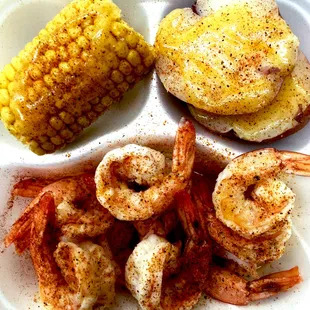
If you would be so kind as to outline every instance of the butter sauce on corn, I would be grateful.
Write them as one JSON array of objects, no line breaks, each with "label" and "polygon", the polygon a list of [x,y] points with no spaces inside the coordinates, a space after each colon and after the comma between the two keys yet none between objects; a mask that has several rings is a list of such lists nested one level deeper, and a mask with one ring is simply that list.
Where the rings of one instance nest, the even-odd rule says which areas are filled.
[{"label": "butter sauce on corn", "polygon": [[121,11],[111,0],[75,0],[66,7],[29,43],[25,47],[0,73],[0,103],[1,119],[8,130],[35,153],[41,155],[53,152],[69,143],[84,129],[97,119],[111,104],[120,100],[123,94],[141,80],[143,75],[149,71],[154,61],[154,55],[152,47],[147,44],[142,36],[136,32],[121,19]]}]

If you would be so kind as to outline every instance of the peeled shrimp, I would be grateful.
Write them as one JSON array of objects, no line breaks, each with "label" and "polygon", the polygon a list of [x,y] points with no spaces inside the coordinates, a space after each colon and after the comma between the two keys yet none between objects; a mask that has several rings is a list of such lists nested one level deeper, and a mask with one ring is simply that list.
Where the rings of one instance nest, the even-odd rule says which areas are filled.
[{"label": "peeled shrimp", "polygon": [[247,281],[226,269],[221,268],[213,265],[209,272],[207,284],[208,283],[205,292],[212,297],[217,299],[223,302],[235,305],[246,305],[252,301],[255,301],[268,298],[277,294],[280,292],[284,292],[291,288],[302,281],[302,279],[299,273],[298,267],[295,267],[290,270],[274,273],[253,281]]},{"label": "peeled shrimp", "polygon": [[[131,145],[118,149],[112,151],[107,154],[97,168],[95,176],[95,180],[97,188],[97,197],[103,207],[109,210],[113,216],[121,220],[126,220],[130,221],[139,220],[144,220],[161,213],[167,209],[173,200],[176,193],[186,188],[190,179],[193,167],[195,152],[195,130],[193,125],[189,120],[181,119],[176,137],[174,146],[171,172],[163,176],[165,159],[162,154],[148,148]],[[137,192],[129,188],[125,181],[134,182],[147,188],[148,189]]]},{"label": "peeled shrimp", "polygon": [[138,244],[130,256],[126,264],[125,272],[126,286],[132,294],[134,298],[136,298],[139,304],[142,309],[160,309],[162,284],[165,266],[169,264],[169,260],[176,261],[178,254],[178,249],[163,238],[152,234]]},{"label": "peeled shrimp", "polygon": [[53,255],[53,252],[56,247],[55,237],[51,228],[50,221],[53,221],[53,217],[55,212],[55,205],[53,197],[48,191],[40,199],[40,208],[37,208],[33,215],[33,219],[31,227],[30,252],[34,267],[39,281],[40,295],[44,305],[49,306],[56,310],[75,309],[93,309],[94,304],[103,304],[103,306],[110,306],[114,300],[114,288],[115,278],[113,265],[100,246],[87,242],[77,245],[70,242],[63,242],[59,243],[57,249]]},{"label": "peeled shrimp", "polygon": [[287,173],[308,176],[310,176],[310,156],[308,155],[285,151],[279,151],[270,148],[258,150],[244,154],[234,159],[224,170],[218,177],[213,196],[213,201],[217,217],[228,227],[249,239],[267,232],[274,229],[278,224],[285,220],[290,213],[294,205],[295,195],[289,187],[280,179],[281,173]]},{"label": "peeled shrimp", "polygon": [[266,234],[249,239],[242,236],[238,233],[229,228],[219,220],[216,216],[212,200],[212,185],[204,176],[194,175],[191,190],[193,201],[201,218],[204,219],[204,224],[213,240],[225,249],[243,261],[250,264],[251,268],[255,270],[259,265],[273,261],[280,258],[284,252],[286,243],[291,235],[291,229],[292,225],[290,217],[288,217],[279,224],[276,230],[271,231]]},{"label": "peeled shrimp", "polygon": [[[62,232],[70,237],[75,236],[79,236],[83,237],[87,236],[94,237],[92,236],[103,234],[113,224],[113,216],[106,211],[102,209],[96,200],[95,193],[95,185],[93,175],[87,174],[69,178],[65,178],[50,184],[42,188],[39,193],[24,211],[17,221],[13,225],[9,233],[4,240],[6,248],[14,242],[18,253],[22,253],[29,245],[29,238],[32,220],[37,208],[40,208],[40,200],[48,191],[53,196],[56,207],[56,218],[55,220],[63,231]],[[23,187],[28,197],[37,194],[38,185],[37,183],[34,191],[32,194],[33,187]],[[76,208],[75,203],[82,203],[83,208]],[[24,193],[19,185],[19,193],[22,194]],[[25,185],[25,182],[20,183]]]}]

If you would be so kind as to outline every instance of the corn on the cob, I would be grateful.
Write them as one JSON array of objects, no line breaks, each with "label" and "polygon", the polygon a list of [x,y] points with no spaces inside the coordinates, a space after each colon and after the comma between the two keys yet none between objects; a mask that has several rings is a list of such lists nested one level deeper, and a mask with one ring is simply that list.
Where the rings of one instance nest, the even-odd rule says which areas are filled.
[{"label": "corn on the cob", "polygon": [[28,145],[33,152],[40,155],[53,152],[70,142],[86,127],[87,127],[103,113],[109,105],[120,100],[123,94],[140,80],[144,74],[148,72],[154,61],[153,49],[144,41],[143,37],[132,29],[121,18],[121,11],[111,0],[75,0],[66,7],[29,43],[25,47],[0,74],[0,103],[1,119],[9,131],[22,142]]}]

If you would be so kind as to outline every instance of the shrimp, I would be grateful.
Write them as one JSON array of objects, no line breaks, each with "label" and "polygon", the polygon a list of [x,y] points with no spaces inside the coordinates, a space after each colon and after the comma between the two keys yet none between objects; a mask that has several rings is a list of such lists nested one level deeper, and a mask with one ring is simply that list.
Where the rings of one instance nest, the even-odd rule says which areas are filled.
[{"label": "shrimp", "polygon": [[234,231],[248,239],[264,234],[269,231],[274,229],[289,216],[294,206],[295,199],[295,195],[292,191],[280,178],[282,173],[297,174],[297,175],[310,176],[310,156],[293,152],[283,151],[268,148],[254,151],[244,154],[234,159],[223,171],[218,177],[214,191],[212,196],[217,218]]},{"label": "shrimp", "polygon": [[246,305],[253,301],[255,301],[268,298],[277,294],[280,292],[284,292],[301,282],[302,282],[298,267],[295,267],[289,270],[271,274],[254,281],[247,281],[226,269],[221,268],[216,266],[212,266],[208,275],[206,294],[223,302],[235,305]]},{"label": "shrimp", "polygon": [[[40,293],[41,298],[44,304],[50,306],[55,310],[74,309],[93,309],[93,306],[97,303],[109,306],[114,302],[115,295],[114,290],[115,276],[112,262],[105,255],[103,248],[90,242],[84,242],[79,245],[69,242],[60,242],[57,246],[50,223],[55,213],[55,206],[54,199],[51,193],[47,192],[40,198],[40,208],[36,208],[33,217],[31,228],[30,252],[34,267],[39,281]],[[57,247],[56,251],[53,254],[53,249]]]},{"label": "shrimp", "polygon": [[213,240],[225,249],[243,261],[249,264],[250,269],[255,270],[259,265],[273,261],[280,258],[284,252],[286,243],[290,237],[292,224],[290,217],[288,217],[280,223],[279,228],[267,234],[248,239],[224,225],[216,216],[212,200],[212,185],[205,177],[195,174],[192,181],[192,186],[191,193],[198,212],[200,214],[200,218],[205,219],[204,224]]},{"label": "shrimp", "polygon": [[[55,225],[59,224],[63,234],[68,234],[69,237],[75,236],[88,236],[92,237],[103,233],[113,224],[113,216],[103,209],[96,203],[95,190],[95,185],[93,175],[88,174],[78,176],[69,178],[65,178],[50,184],[42,188],[40,192],[28,206],[20,217],[13,225],[10,231],[4,241],[6,247],[15,242],[16,249],[20,255],[29,245],[29,240],[31,225],[36,209],[40,207],[41,198],[45,193],[50,192],[55,201],[56,207],[56,216]],[[76,203],[82,203],[89,208],[76,208]],[[25,188],[28,196],[31,196],[31,189]]]},{"label": "shrimp", "polygon": [[137,245],[130,256],[126,264],[125,273],[126,286],[132,294],[134,298],[136,298],[139,304],[142,309],[160,309],[162,284],[165,266],[169,263],[170,259],[175,262],[179,253],[178,248],[174,246],[165,239],[154,234],[151,234]]},{"label": "shrimp", "polygon": [[[186,188],[189,182],[193,168],[195,153],[195,130],[193,124],[188,120],[182,118],[177,132],[174,146],[171,173],[167,174],[163,174],[165,160],[163,155],[155,151],[148,148],[132,145],[128,145],[123,148],[114,150],[106,154],[102,161],[96,169],[95,178],[97,189],[97,197],[102,206],[110,211],[114,217],[120,220],[134,221],[139,220],[145,220],[153,216],[164,212],[171,204],[176,193]],[[130,189],[124,181],[136,182],[147,189],[138,192]]]},{"label": "shrimp", "polygon": [[211,241],[207,232],[204,221],[202,221],[192,201],[190,196],[185,190],[176,195],[177,211],[184,230],[187,236],[187,240],[185,246],[184,251],[179,259],[179,266],[178,274],[166,280],[163,284],[161,305],[163,309],[175,310],[182,309],[192,309],[198,302],[205,287],[211,261],[212,249]]}]

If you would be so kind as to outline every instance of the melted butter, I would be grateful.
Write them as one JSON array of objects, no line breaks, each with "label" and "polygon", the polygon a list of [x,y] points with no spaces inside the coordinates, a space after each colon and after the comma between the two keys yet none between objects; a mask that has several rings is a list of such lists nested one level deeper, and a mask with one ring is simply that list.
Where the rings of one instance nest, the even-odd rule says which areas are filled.
[{"label": "melted butter", "polygon": [[186,85],[185,91],[188,103],[209,112],[225,115],[231,115],[256,112],[271,102],[277,94],[285,77],[293,70],[297,57],[298,40],[293,34],[288,26],[282,18],[276,15],[260,18],[253,15],[246,5],[239,5],[225,8],[207,17],[202,17],[194,24],[183,29],[181,23],[177,21],[178,12],[174,11],[163,20],[157,38],[156,45],[158,52],[166,56],[177,64]]}]

